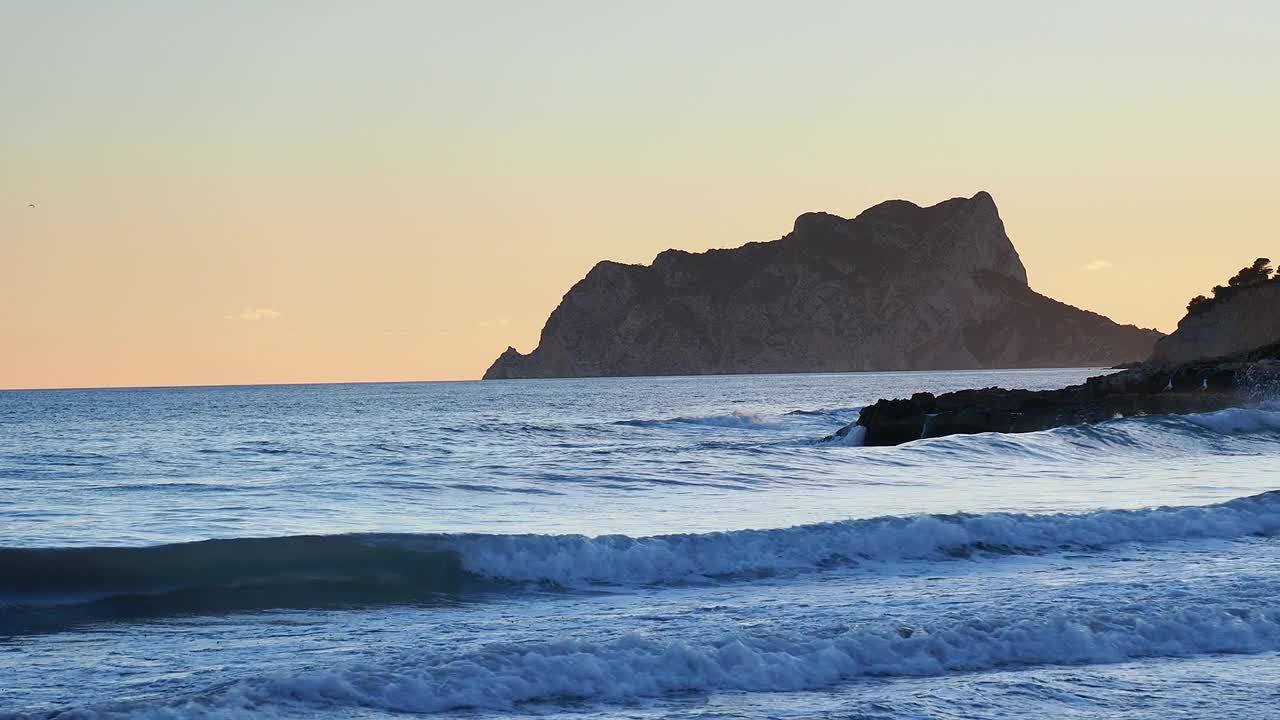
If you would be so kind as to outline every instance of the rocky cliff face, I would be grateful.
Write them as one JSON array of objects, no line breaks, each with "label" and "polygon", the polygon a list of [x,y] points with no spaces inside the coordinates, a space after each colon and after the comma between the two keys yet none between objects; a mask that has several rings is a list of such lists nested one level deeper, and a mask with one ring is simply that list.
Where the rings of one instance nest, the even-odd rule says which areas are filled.
[{"label": "rocky cliff face", "polygon": [[671,249],[660,254],[650,267],[601,261],[566,294],[545,325],[538,348],[526,356],[509,347],[487,371],[485,378],[510,378],[1083,366],[1109,365],[1147,357],[1160,333],[1117,323],[1037,294],[1028,287],[1025,270],[1007,235],[992,198],[985,192],[923,208],[902,200],[882,203],[849,220],[825,213],[807,213],[797,218],[793,231],[780,240],[694,254]]},{"label": "rocky cliff face", "polygon": [[1280,341],[1280,281],[1272,280],[1261,284],[1243,289],[1227,298],[1215,300],[1208,309],[1190,313],[1181,320],[1175,332],[1157,342],[1150,363],[1154,365],[1175,365],[1203,358],[1214,358],[1248,351]]}]

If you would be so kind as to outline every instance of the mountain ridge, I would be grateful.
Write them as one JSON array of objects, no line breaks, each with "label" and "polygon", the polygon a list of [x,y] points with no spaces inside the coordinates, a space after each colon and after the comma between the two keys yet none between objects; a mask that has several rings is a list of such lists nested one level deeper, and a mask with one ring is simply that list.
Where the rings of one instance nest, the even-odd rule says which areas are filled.
[{"label": "mountain ridge", "polygon": [[485,373],[485,378],[565,377],[953,369],[1108,365],[1147,357],[1160,332],[1119,325],[1101,315],[1069,306],[1030,290],[1020,257],[1007,235],[992,196],[981,192],[925,207],[903,200],[884,201],[848,219],[824,212],[806,212],[796,218],[792,231],[780,239],[694,253],[673,249],[660,252],[649,266],[600,261],[566,293],[543,327],[538,348],[526,355],[509,347]]}]

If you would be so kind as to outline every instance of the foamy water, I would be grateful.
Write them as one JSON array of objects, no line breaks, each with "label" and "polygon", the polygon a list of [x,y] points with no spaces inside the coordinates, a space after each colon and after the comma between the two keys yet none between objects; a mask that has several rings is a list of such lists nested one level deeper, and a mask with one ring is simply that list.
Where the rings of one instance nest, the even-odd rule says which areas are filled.
[{"label": "foamy water", "polygon": [[949,437],[885,449],[822,441],[877,397],[975,386],[1058,387],[1097,372],[1065,370],[997,373],[916,373],[439,384],[0,393],[0,717],[389,717],[427,713],[471,717],[749,717],[1268,716],[1280,681],[1272,669],[1280,645],[1280,494],[1280,411],[1252,408],[1182,417],[1148,417],[1028,434]]}]

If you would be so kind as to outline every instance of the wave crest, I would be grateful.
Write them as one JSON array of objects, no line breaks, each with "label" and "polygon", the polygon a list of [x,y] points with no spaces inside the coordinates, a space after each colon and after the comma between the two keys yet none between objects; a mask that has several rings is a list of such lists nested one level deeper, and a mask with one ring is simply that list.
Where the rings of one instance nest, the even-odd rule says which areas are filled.
[{"label": "wave crest", "polygon": [[1235,538],[1280,533],[1280,490],[1213,505],[1039,515],[993,512],[986,514],[892,516],[784,528],[631,538],[626,536],[504,536],[500,534],[394,534],[227,539],[149,547],[0,548],[0,634],[43,632],[72,624],[159,615],[206,614],[288,607],[356,606],[377,603],[435,603],[492,592],[516,592],[524,584],[551,584],[568,590],[597,584],[632,585],[711,583],[820,571],[872,562],[953,560],[957,557],[983,557],[1207,538]]},{"label": "wave crest", "polygon": [[812,570],[860,561],[929,560],[968,556],[978,552],[1009,554],[1143,542],[1209,538],[1230,538],[1280,532],[1280,490],[1213,505],[1032,515],[1011,513],[893,516],[773,529],[643,537],[614,536],[477,535],[455,537],[454,544],[467,571],[485,577],[521,581],[548,581],[568,586],[596,583],[635,584],[673,583]]},{"label": "wave crest", "polygon": [[0,548],[0,633],[36,632],[87,621],[180,613],[215,613],[282,607],[445,602],[454,597],[519,589],[521,583],[550,584],[573,590],[601,583],[626,586],[734,581],[756,577],[821,571],[861,563],[1027,554],[1137,542],[1148,543],[1209,538],[1232,538],[1280,533],[1280,490],[1212,505],[1040,515],[1012,513],[892,516],[772,529],[642,537],[550,535],[356,535],[229,539],[138,548]]},{"label": "wave crest", "polygon": [[[1209,653],[1256,653],[1280,649],[1280,611],[1273,608],[1253,609],[1194,606],[1157,608],[1109,608],[1078,615],[1062,612],[1027,618],[993,617],[919,628],[899,627],[861,628],[756,634],[738,633],[700,642],[667,641],[633,634],[608,642],[565,641],[494,645],[466,655],[411,655],[385,665],[352,667],[244,680],[216,691],[180,700],[183,717],[215,717],[232,708],[299,710],[353,706],[388,711],[425,713],[464,708],[510,710],[522,703],[571,698],[598,701],[617,701],[689,691],[793,691],[826,687],[855,678],[873,676],[923,676],[1015,666],[1108,663],[1146,657],[1182,656]],[[96,717],[168,717],[173,708],[136,706],[104,709]]]},{"label": "wave crest", "polygon": [[1262,409],[1231,408],[1214,412],[1181,416],[1186,422],[1212,432],[1225,435],[1246,435],[1280,433],[1280,412]]}]

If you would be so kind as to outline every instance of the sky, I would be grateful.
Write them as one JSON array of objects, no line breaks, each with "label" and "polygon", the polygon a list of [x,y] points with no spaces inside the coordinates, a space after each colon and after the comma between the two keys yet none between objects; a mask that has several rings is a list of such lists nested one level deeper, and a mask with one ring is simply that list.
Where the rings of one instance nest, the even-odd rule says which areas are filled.
[{"label": "sky", "polygon": [[793,2],[347,1],[0,0],[0,388],[475,379],[508,344],[527,352],[563,293],[601,259],[645,264],[667,247],[695,251],[779,238],[802,211],[823,210],[848,217],[891,197],[926,205],[983,190],[992,193],[1036,291],[1124,322],[1171,331],[1188,301],[1261,255],[1280,259],[1275,211],[1280,181],[1280,4],[1269,2]]}]

